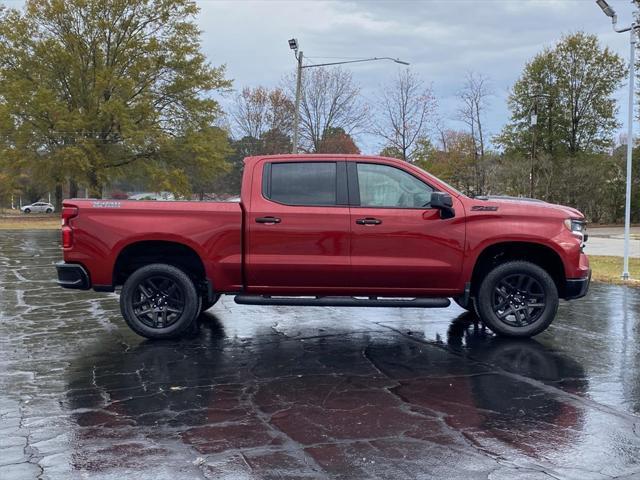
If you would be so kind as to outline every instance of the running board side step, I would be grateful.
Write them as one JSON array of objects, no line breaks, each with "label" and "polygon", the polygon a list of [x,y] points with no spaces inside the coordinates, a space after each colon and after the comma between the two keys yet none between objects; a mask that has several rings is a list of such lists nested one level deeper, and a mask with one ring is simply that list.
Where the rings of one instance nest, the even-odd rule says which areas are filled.
[{"label": "running board side step", "polygon": [[424,297],[412,298],[382,297],[357,297],[335,296],[304,297],[288,296],[278,296],[256,295],[242,294],[235,296],[234,300],[237,304],[248,305],[270,305],[293,306],[322,306],[345,307],[395,307],[418,308],[445,308],[450,306],[451,301],[447,298],[428,298]]}]

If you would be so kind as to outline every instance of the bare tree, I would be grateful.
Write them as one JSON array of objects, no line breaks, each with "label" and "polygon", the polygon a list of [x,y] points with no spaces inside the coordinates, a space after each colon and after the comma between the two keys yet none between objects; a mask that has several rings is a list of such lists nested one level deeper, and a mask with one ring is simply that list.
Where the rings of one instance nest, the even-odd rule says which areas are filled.
[{"label": "bare tree", "polygon": [[250,137],[258,139],[268,131],[275,130],[288,135],[292,128],[292,103],[281,89],[277,88],[270,90],[261,86],[255,88],[245,87],[235,100],[235,105],[231,114],[233,120],[236,137]]},{"label": "bare tree", "polygon": [[[354,82],[350,72],[339,68],[328,69],[319,67],[313,69],[305,70],[302,78],[300,110],[300,137],[303,148],[309,151],[317,152],[322,149],[323,140],[327,132],[337,129],[342,129],[346,135],[353,136],[361,132],[367,127],[368,115],[368,107],[361,101],[360,88]],[[292,75],[286,79],[292,97],[295,90],[295,79]]]},{"label": "bare tree", "polygon": [[408,69],[398,73],[397,78],[390,84],[384,88],[381,97],[379,120],[374,127],[374,133],[383,138],[389,147],[396,149],[400,154],[401,158],[407,161],[411,161],[415,152],[416,141],[427,136],[429,123],[433,120],[437,104],[430,87],[424,87],[422,81]]},{"label": "bare tree", "polygon": [[251,146],[247,153],[251,154],[282,153],[288,149],[289,138],[292,130],[293,104],[283,91],[279,87],[271,90],[261,86],[254,88],[245,87],[237,96],[231,114],[234,135],[238,140],[244,138],[248,140],[244,143]]},{"label": "bare tree", "polygon": [[488,106],[488,97],[492,95],[492,91],[490,87],[488,78],[480,74],[473,72],[467,72],[464,85],[458,95],[461,101],[461,106],[458,111],[458,118],[468,126],[474,146],[475,180],[475,194],[482,194],[484,190],[486,176],[485,176],[482,168],[485,158],[485,134],[483,130],[482,122],[484,114]]}]

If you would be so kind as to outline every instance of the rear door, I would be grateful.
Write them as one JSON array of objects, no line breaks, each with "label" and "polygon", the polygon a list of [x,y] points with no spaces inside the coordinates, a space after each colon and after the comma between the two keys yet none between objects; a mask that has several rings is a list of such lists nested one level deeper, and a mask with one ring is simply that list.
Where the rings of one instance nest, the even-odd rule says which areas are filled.
[{"label": "rear door", "polygon": [[248,291],[256,293],[305,294],[338,293],[349,284],[350,262],[349,253],[350,223],[345,162],[338,160],[297,161],[288,159],[284,161],[270,161],[258,162],[254,167],[250,207],[246,215],[246,226],[247,238],[245,260],[245,275]]},{"label": "rear door", "polygon": [[[354,289],[364,294],[397,293],[401,295],[443,292],[456,287],[462,264],[464,240],[464,221],[462,217],[442,219],[439,210],[430,208],[429,201],[434,188],[425,181],[412,173],[391,164],[360,162],[348,162],[349,190],[352,198],[351,219],[352,236],[351,243],[352,279]],[[460,207],[457,214],[462,214]]]}]

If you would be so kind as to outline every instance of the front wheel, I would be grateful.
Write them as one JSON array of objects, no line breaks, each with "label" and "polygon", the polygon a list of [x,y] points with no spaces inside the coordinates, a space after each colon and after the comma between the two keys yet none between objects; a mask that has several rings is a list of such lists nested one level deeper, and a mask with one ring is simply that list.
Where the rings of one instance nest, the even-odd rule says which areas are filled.
[{"label": "front wheel", "polygon": [[193,282],[181,269],[165,264],[151,264],[136,270],[126,281],[123,286],[120,298],[120,304],[122,315],[129,326],[133,331],[142,336],[153,339],[168,338],[175,338],[191,330],[198,314],[200,309],[200,300]]},{"label": "front wheel", "polygon": [[50,214],[54,211],[50,208],[47,208],[46,213],[48,214]]},{"label": "front wheel", "polygon": [[554,281],[547,271],[532,263],[524,261],[511,261],[497,266],[486,275],[481,284],[478,292],[477,301],[478,312],[481,320],[495,333],[503,336],[516,337],[530,337],[542,332],[549,326],[555,317],[559,301],[557,288]]},{"label": "front wheel", "polygon": [[31,213],[31,209],[27,208],[24,210],[24,213],[28,214]]}]

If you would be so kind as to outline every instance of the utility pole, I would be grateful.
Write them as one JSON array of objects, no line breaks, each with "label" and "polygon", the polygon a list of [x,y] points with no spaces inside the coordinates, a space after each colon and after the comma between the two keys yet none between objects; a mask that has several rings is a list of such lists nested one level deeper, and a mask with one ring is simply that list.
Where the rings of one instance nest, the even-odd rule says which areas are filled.
[{"label": "utility pole", "polygon": [[624,229],[624,246],[623,269],[621,277],[624,281],[630,279],[629,268],[630,217],[631,211],[632,160],[633,148],[633,126],[634,104],[635,56],[635,47],[637,39],[637,30],[640,26],[640,0],[634,0],[631,2],[635,5],[635,9],[633,13],[634,21],[629,27],[621,28],[617,28],[617,15],[605,0],[596,0],[597,4],[607,16],[611,18],[613,30],[618,33],[629,32],[630,37],[629,80],[628,119],[626,172],[625,224]]},{"label": "utility pole", "polygon": [[288,40],[289,48],[294,50],[294,54],[297,60],[297,67],[296,90],[293,136],[292,149],[292,153],[298,153],[299,135],[299,112],[301,97],[301,92],[302,70],[306,68],[311,68],[346,64],[367,62],[383,60],[387,60],[404,65],[409,65],[409,63],[396,58],[386,57],[375,57],[344,61],[307,65],[303,65],[303,52],[299,50],[299,45],[297,39],[293,38]]}]

